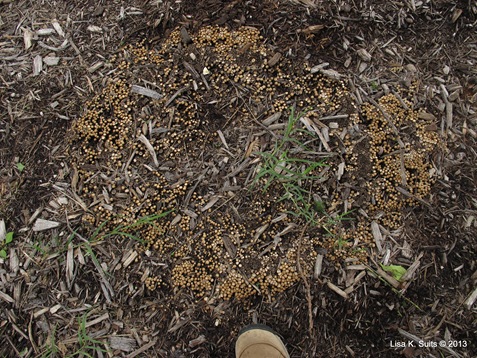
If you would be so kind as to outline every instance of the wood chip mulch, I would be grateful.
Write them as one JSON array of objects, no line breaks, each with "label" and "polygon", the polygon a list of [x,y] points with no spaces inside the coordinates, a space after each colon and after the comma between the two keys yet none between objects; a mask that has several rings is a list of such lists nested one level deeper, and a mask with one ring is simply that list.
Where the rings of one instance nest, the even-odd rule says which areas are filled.
[{"label": "wood chip mulch", "polygon": [[[232,356],[236,335],[243,326],[253,322],[265,323],[281,334],[292,357],[438,357],[477,357],[477,187],[477,63],[477,5],[470,1],[383,1],[367,2],[295,0],[267,1],[172,1],[142,0],[105,2],[0,0],[0,246],[9,257],[0,259],[0,357],[53,357],[87,353],[99,357],[194,357]],[[375,101],[398,86],[405,88],[417,80],[423,90],[413,99],[435,119],[433,128],[445,142],[445,149],[431,157],[437,179],[426,201],[404,213],[406,220],[398,235],[379,231],[384,244],[382,254],[372,260],[408,267],[406,285],[400,285],[374,261],[341,269],[321,258],[318,273],[270,300],[257,297],[244,302],[196,299],[182,291],[168,301],[160,291],[147,291],[138,271],[118,269],[134,261],[134,242],[115,238],[96,243],[92,251],[73,233],[81,213],[81,198],[64,196],[72,179],[67,167],[65,135],[73,122],[84,114],[84,104],[105,87],[111,74],[108,60],[127,44],[134,44],[145,38],[149,47],[159,44],[178,26],[193,34],[204,25],[219,25],[234,29],[244,25],[260,29],[265,42],[290,58],[307,58],[312,63],[329,63],[330,75],[343,74],[356,101]],[[14,232],[12,243],[3,244],[8,232]],[[443,339],[454,346],[433,347]]]}]

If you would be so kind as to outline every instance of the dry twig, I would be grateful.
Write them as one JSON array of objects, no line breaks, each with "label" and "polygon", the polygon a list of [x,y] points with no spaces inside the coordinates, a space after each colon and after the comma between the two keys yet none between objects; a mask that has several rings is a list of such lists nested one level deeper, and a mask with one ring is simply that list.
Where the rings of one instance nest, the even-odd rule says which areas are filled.
[{"label": "dry twig", "polygon": [[298,238],[297,259],[297,268],[300,275],[304,283],[306,291],[306,295],[308,308],[308,326],[310,337],[313,333],[313,321],[312,302],[310,285],[302,269],[300,261],[301,245],[303,236],[305,232],[308,227],[308,222],[303,228]]}]

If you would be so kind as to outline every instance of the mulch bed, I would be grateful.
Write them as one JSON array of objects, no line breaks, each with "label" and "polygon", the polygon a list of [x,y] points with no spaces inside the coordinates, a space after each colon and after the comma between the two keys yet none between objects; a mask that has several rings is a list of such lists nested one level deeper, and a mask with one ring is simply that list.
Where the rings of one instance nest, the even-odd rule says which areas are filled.
[{"label": "mulch bed", "polygon": [[[0,74],[0,223],[15,234],[13,242],[5,247],[9,258],[0,260],[0,355],[16,357],[69,356],[82,350],[94,356],[141,356],[188,357],[233,356],[234,339],[241,328],[252,322],[266,323],[282,335],[292,357],[441,356],[476,357],[477,307],[468,300],[477,287],[477,219],[476,164],[477,7],[468,1],[412,1],[405,3],[378,1],[373,4],[325,1],[314,5],[314,1],[142,1],[97,3],[60,1],[54,5],[18,0],[0,2],[0,60],[2,64]],[[178,27],[193,35],[206,25],[218,25],[234,31],[245,25],[259,30],[265,44],[292,62],[329,63],[328,68],[339,72],[355,101],[379,100],[386,92],[419,83],[412,102],[427,113],[444,145],[430,157],[436,180],[422,204],[403,208],[403,224],[396,233],[384,233],[386,242],[381,253],[371,248],[369,258],[415,270],[406,285],[393,287],[393,281],[371,260],[366,263],[373,271],[333,263],[325,256],[320,278],[309,277],[273,297],[255,296],[242,301],[213,298],[199,299],[187,290],[147,290],[144,283],[145,264],[135,261],[136,242],[116,235],[90,246],[85,242],[97,226],[84,219],[83,199],[71,190],[75,176],[71,165],[69,134],[73,123],[85,114],[85,104],[104,89],[114,74],[111,57],[117,57],[125,45],[143,43],[150,48],[156,48]],[[454,348],[398,346],[410,340],[434,343],[444,340],[455,342]],[[153,257],[148,259],[152,269],[162,263]],[[363,168],[354,175],[367,178]],[[215,113],[216,119],[223,120],[223,113]],[[238,134],[250,128],[236,128]],[[98,348],[85,349],[88,344]]]}]

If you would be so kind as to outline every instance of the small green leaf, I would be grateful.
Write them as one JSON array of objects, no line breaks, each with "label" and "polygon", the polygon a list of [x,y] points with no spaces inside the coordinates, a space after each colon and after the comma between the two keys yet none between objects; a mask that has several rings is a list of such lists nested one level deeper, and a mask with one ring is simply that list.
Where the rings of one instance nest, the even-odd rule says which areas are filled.
[{"label": "small green leaf", "polygon": [[400,281],[402,277],[407,271],[405,268],[399,265],[382,265],[381,263],[382,269],[390,273],[396,280]]},{"label": "small green leaf", "polygon": [[5,240],[5,244],[8,244],[13,241],[13,232],[8,232],[6,235]]},{"label": "small green leaf", "polygon": [[0,249],[0,258],[5,259],[6,259],[7,255],[6,250],[2,249],[1,251]]},{"label": "small green leaf", "polygon": [[18,162],[17,165],[17,167],[20,172],[20,173],[24,170],[25,166],[25,165],[20,162]]},{"label": "small green leaf", "polygon": [[325,205],[323,201],[314,200],[314,207],[315,211],[321,213],[325,213]]}]

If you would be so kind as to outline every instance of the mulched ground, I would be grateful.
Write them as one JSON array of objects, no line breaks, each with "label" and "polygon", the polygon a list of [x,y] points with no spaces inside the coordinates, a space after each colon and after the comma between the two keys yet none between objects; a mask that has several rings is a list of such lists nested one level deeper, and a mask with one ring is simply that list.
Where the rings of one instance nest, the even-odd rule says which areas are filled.
[{"label": "mulched ground", "polygon": [[[97,340],[100,348],[111,347],[114,353],[88,352],[98,356],[233,356],[233,343],[240,328],[252,322],[266,323],[282,334],[292,357],[476,356],[477,308],[465,306],[465,301],[476,288],[477,215],[476,160],[477,7],[469,1],[352,2],[323,2],[314,7],[311,1],[185,1],[137,1],[128,2],[112,1],[103,3],[59,1],[53,5],[27,1],[0,2],[1,111],[0,116],[0,211],[7,230],[15,232],[14,242],[7,247],[9,258],[0,263],[0,356],[48,356],[48,347],[58,347],[57,356],[71,355],[81,347],[82,319],[86,321],[85,333]],[[436,117],[436,125],[448,149],[431,158],[439,172],[427,204],[408,211],[400,240],[408,242],[411,254],[404,257],[393,243],[389,250],[390,263],[407,265],[419,262],[414,278],[402,296],[380,279],[365,275],[345,300],[328,287],[327,281],[339,285],[346,281],[347,272],[325,262],[321,280],[310,280],[310,289],[299,283],[273,299],[255,298],[245,302],[198,301],[182,292],[170,299],[163,293],[146,291],[135,271],[118,270],[105,277],[100,267],[116,267],[135,246],[118,237],[94,246],[99,262],[92,261],[78,240],[69,244],[70,222],[76,223],[78,213],[62,212],[55,201],[63,183],[71,183],[71,174],[66,171],[65,135],[72,122],[84,113],[84,103],[105,87],[108,76],[107,60],[124,45],[145,39],[149,47],[159,44],[178,25],[193,33],[211,23],[235,29],[243,25],[259,28],[267,44],[301,59],[308,55],[310,63],[330,62],[330,68],[345,74],[352,92],[378,100],[382,86],[409,85],[412,80],[420,81],[419,103]],[[391,342],[409,341],[415,337],[429,343],[452,339],[462,346],[449,349],[392,347]],[[38,217],[62,223],[58,228],[40,232],[31,231]],[[311,294],[313,329],[309,331],[307,294]],[[363,48],[372,58],[364,61]],[[321,30],[311,30],[316,25],[324,25]],[[39,28],[53,31],[38,34]]]}]

